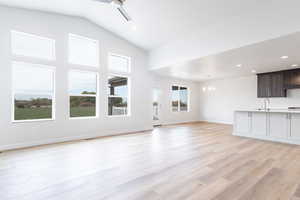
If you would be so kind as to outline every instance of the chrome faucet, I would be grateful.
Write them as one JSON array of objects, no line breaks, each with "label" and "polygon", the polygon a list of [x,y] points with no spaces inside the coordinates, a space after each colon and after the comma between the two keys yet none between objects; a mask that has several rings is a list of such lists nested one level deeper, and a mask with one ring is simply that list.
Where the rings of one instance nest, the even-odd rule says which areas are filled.
[{"label": "chrome faucet", "polygon": [[269,98],[265,98],[264,101],[264,110],[269,110],[270,103],[270,99]]}]

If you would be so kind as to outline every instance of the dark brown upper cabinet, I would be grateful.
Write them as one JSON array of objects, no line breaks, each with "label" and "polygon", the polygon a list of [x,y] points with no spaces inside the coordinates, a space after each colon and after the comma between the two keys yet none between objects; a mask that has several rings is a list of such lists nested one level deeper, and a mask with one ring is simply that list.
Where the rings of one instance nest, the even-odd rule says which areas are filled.
[{"label": "dark brown upper cabinet", "polygon": [[282,72],[273,72],[269,73],[257,74],[257,94],[258,98],[262,98],[281,97],[286,97],[287,95],[287,93],[285,87],[285,82],[284,73]]},{"label": "dark brown upper cabinet", "polygon": [[296,69],[292,70],[284,71],[284,85],[285,89],[293,89],[300,88],[300,69]]}]

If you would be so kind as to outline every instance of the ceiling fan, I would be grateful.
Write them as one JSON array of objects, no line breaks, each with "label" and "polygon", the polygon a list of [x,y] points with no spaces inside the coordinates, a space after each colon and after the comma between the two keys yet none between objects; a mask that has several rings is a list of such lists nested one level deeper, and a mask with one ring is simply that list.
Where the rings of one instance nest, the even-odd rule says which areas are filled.
[{"label": "ceiling fan", "polygon": [[94,0],[98,2],[110,4],[117,8],[120,13],[125,19],[125,20],[129,22],[130,21],[132,20],[128,13],[126,11],[123,6],[126,0]]}]

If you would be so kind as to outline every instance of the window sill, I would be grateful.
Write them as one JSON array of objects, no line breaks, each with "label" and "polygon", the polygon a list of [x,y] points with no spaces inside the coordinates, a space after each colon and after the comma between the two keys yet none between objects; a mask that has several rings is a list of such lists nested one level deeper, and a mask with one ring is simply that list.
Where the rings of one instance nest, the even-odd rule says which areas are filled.
[{"label": "window sill", "polygon": [[48,122],[55,121],[55,119],[38,119],[34,120],[12,120],[12,123],[16,124],[21,123],[27,123],[42,122]]},{"label": "window sill", "polygon": [[109,115],[106,117],[111,118],[127,118],[132,116],[130,115]]},{"label": "window sill", "polygon": [[95,117],[69,117],[69,120],[84,120],[87,119],[85,120],[90,119],[96,119],[100,118],[97,116],[93,116]]}]

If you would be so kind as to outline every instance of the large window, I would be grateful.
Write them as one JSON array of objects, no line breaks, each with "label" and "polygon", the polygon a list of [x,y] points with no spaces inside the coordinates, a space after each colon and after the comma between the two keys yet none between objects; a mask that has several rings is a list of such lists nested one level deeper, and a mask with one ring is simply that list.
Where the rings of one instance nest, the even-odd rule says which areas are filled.
[{"label": "large window", "polygon": [[128,73],[130,72],[131,60],[129,57],[119,55],[115,54],[110,54],[109,57],[109,70],[112,71]]},{"label": "large window", "polygon": [[94,67],[98,67],[99,65],[99,44],[98,40],[95,40],[88,38],[72,34],[69,34],[69,62],[72,64],[88,66]]},{"label": "large window", "polygon": [[54,82],[55,68],[53,67],[41,65],[26,63],[17,62],[13,62],[13,98],[14,96],[13,106],[14,110],[13,121],[33,120],[37,120],[54,119]]},{"label": "large window", "polygon": [[14,55],[30,57],[38,58],[40,59],[55,60],[55,40],[44,37],[41,37],[36,35],[15,31],[11,31],[11,44],[12,54]]},{"label": "large window", "polygon": [[108,78],[108,114],[109,116],[124,115],[128,115],[128,95],[129,91],[128,90],[128,79],[129,78],[120,76],[110,75]]},{"label": "large window", "polygon": [[98,80],[98,76],[96,72],[91,72],[72,70],[74,71],[70,71],[69,76],[69,86],[70,116],[71,118],[86,117],[96,117],[97,115],[97,104],[98,86],[97,88]]},{"label": "large window", "polygon": [[172,86],[172,111],[176,112],[183,111],[188,111],[188,101],[189,103],[188,89],[187,87],[177,86]]}]

